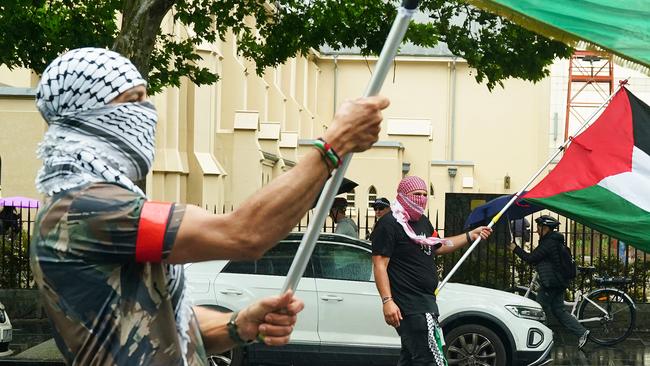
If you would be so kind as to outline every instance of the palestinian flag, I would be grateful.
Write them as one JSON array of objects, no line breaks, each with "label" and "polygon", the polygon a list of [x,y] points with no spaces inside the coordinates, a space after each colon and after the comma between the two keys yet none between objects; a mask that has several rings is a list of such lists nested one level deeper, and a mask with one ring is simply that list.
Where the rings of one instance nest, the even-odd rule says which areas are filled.
[{"label": "palestinian flag", "polygon": [[526,200],[552,210],[643,250],[650,251],[650,107],[635,96],[625,88],[621,88],[601,115],[592,125],[572,141],[557,166],[536,186],[522,197]]}]

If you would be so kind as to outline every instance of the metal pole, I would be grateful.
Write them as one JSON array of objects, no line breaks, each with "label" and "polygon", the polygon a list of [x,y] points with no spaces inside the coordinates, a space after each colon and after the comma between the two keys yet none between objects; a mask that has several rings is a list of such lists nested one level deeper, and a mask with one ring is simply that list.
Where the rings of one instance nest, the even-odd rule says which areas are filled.
[{"label": "metal pole", "polygon": [[[342,163],[333,176],[326,182],[323,192],[318,201],[313,219],[302,239],[283,286],[282,293],[290,289],[295,290],[304,272],[317,240],[320,229],[324,223],[327,215],[342,181],[351,160],[352,153],[343,157]],[[371,79],[363,96],[373,96],[378,94],[408,27],[411,18],[417,7],[418,1],[404,0],[393,23],[376,65]]]},{"label": "metal pole", "polygon": [[[562,152],[563,152],[572,139],[582,131],[600,111],[618,92],[627,82],[627,79],[620,83],[615,92],[608,97],[606,101],[602,103],[574,134],[565,140],[565,141],[558,149],[528,181],[508,202],[491,220],[487,226],[490,228],[496,223],[505,212],[521,195],[556,157]],[[435,292],[436,296],[474,249],[478,245],[481,240],[480,235],[472,244],[455,265],[439,285]]]}]

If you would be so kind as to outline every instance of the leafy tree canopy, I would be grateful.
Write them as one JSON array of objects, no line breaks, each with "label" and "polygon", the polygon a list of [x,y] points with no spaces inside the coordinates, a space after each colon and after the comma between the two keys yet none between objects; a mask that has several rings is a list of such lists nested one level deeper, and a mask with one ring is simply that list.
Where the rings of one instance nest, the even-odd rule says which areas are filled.
[{"label": "leafy tree canopy", "polygon": [[[273,2],[261,0],[105,0],[99,1],[77,0],[0,0],[0,63],[12,67],[28,67],[40,73],[52,59],[65,50],[85,46],[109,47],[130,58],[149,81],[151,92],[159,91],[164,86],[178,86],[183,75],[200,85],[217,82],[218,76],[195,63],[199,58],[195,46],[201,43],[224,39],[231,31],[238,36],[238,50],[242,55],[255,61],[258,73],[283,63],[286,59],[326,44],[335,49],[343,47],[358,47],[363,55],[379,53],[396,13],[396,2],[380,0],[278,0]],[[510,77],[537,81],[548,75],[548,67],[556,57],[568,58],[572,51],[570,47],[531,32],[504,19],[466,4],[459,0],[423,0],[419,9],[429,17],[428,22],[411,24],[406,38],[418,46],[431,47],[444,41],[453,53],[465,59],[476,71],[477,81],[486,83],[490,89]],[[182,39],[162,31],[160,26],[164,16],[170,12],[174,20],[192,30],[188,38]]]}]

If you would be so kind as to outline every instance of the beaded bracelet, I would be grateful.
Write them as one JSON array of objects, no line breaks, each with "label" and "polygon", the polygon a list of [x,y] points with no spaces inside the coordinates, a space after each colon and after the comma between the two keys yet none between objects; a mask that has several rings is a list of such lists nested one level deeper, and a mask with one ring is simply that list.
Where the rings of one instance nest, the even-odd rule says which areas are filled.
[{"label": "beaded bracelet", "polygon": [[331,145],[326,143],[324,139],[322,137],[317,139],[321,141],[325,144],[326,147],[329,146],[329,152],[333,155],[337,162],[336,166],[339,167],[340,167],[342,163],[342,159],[340,157],[336,152]]},{"label": "beaded bracelet", "polygon": [[326,157],[325,153],[322,149],[315,145],[313,147],[320,153],[322,160],[323,161],[325,165],[329,175],[331,176],[331,172],[336,168],[330,160]]},{"label": "beaded bracelet", "polygon": [[325,142],[322,138],[319,138],[314,141],[313,145],[323,152],[325,157],[331,161],[334,167],[340,167],[342,162],[338,155],[334,150],[329,143]]}]

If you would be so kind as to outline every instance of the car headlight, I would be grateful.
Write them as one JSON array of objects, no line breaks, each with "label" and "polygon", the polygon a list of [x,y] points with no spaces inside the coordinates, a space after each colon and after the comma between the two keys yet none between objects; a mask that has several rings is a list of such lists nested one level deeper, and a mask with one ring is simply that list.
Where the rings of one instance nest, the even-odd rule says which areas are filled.
[{"label": "car headlight", "polygon": [[546,316],[543,310],[540,308],[516,305],[508,305],[504,306],[515,316],[521,318],[534,320],[542,322],[546,321]]}]

